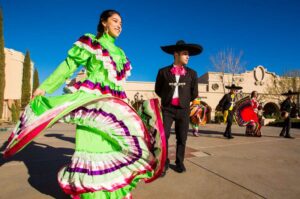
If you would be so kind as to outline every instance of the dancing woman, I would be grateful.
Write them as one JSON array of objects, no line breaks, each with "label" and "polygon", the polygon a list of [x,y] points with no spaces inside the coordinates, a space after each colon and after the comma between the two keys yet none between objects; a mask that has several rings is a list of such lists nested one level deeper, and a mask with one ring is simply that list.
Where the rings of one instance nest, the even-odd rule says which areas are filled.
[{"label": "dancing woman", "polygon": [[206,124],[207,120],[207,116],[206,115],[207,111],[207,107],[201,104],[201,99],[202,98],[198,97],[192,101],[190,108],[190,122],[192,126],[193,134],[196,137],[200,136],[199,135],[199,126],[202,125],[202,126]]},{"label": "dancing woman", "polygon": [[[122,31],[122,18],[116,10],[106,10],[101,15],[97,30],[97,35],[86,34],[79,38],[68,52],[68,56],[34,93],[33,98],[23,113],[19,122],[10,137],[8,145],[4,153],[4,157],[8,158],[23,148],[42,131],[59,121],[76,125],[76,135],[75,152],[70,163],[61,169],[58,174],[58,182],[63,191],[75,198],[130,198],[132,189],[136,187],[137,182],[143,179],[150,182],[160,175],[164,165],[165,153],[163,125],[160,116],[160,111],[156,101],[152,101],[147,105],[148,115],[152,116],[151,123],[156,130],[156,142],[153,142],[144,124],[133,108],[125,102],[126,95],[121,85],[130,74],[131,65],[123,50],[115,45],[115,41]],[[44,97],[45,93],[52,93],[56,90],[76,71],[79,66],[83,66],[87,72],[87,77],[73,85],[70,89],[73,93],[54,97]],[[154,150],[158,148],[160,153]],[[152,144],[156,144],[155,149]]]},{"label": "dancing woman", "polygon": [[252,113],[253,114],[253,118],[250,121],[246,126],[246,135],[249,136],[254,136],[261,137],[262,118],[261,114],[259,112],[262,108],[257,99],[258,97],[258,92],[256,91],[252,91],[251,96],[251,106],[253,110],[253,112],[249,112],[247,113],[250,117]]}]

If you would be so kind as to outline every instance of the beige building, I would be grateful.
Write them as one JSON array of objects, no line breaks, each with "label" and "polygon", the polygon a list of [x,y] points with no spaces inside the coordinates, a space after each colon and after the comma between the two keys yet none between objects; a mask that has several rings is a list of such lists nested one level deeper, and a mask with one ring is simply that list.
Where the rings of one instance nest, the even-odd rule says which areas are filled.
[{"label": "beige building", "polygon": [[214,117],[216,108],[220,99],[223,97],[224,93],[227,93],[229,90],[224,87],[227,85],[235,84],[243,87],[238,96],[240,98],[250,95],[252,91],[257,91],[259,94],[259,100],[264,108],[265,112],[269,112],[266,114],[274,114],[279,112],[280,103],[283,97],[276,95],[276,96],[269,94],[269,87],[275,83],[281,78],[274,73],[268,72],[266,68],[260,65],[251,70],[240,74],[234,74],[215,72],[208,72],[203,75],[198,79],[199,83],[199,95],[205,97],[204,101],[211,107],[212,112],[212,120]]},{"label": "beige building", "polygon": [[[270,117],[279,114],[280,102],[285,98],[278,94],[274,95],[270,94],[270,86],[273,86],[277,84],[281,81],[281,77],[272,72],[270,72],[263,66],[259,65],[252,70],[239,74],[234,74],[215,72],[208,72],[204,74],[198,78],[199,96],[202,97],[202,103],[208,106],[209,114],[209,120],[214,120],[218,103],[225,93],[229,91],[224,87],[227,85],[235,84],[243,87],[242,91],[238,94],[238,98],[241,98],[251,94],[251,92],[255,90],[259,93],[259,100],[262,104],[265,116]],[[128,102],[133,103],[138,100],[146,100],[152,98],[158,98],[154,91],[155,82],[127,81],[123,86],[126,92],[128,98]],[[76,78],[67,82],[70,85],[81,79],[86,76],[85,75],[84,69],[78,73]],[[266,124],[271,120],[275,119],[265,119],[264,120]]]},{"label": "beige building", "polygon": [[[269,94],[269,85],[276,86],[281,81],[281,77],[280,77],[274,73],[270,72],[263,66],[259,65],[252,70],[239,74],[234,74],[215,72],[207,72],[198,78],[199,96],[202,97],[202,102],[208,106],[209,110],[209,118],[214,120],[217,106],[219,101],[228,90],[224,88],[233,82],[238,85],[243,87],[242,93],[239,94],[239,97],[247,96],[254,90],[258,91],[264,110],[265,114],[270,115],[279,113],[280,102],[284,99],[279,95],[273,95]],[[9,109],[14,101],[21,99],[22,72],[23,70],[24,54],[14,50],[5,48],[5,65],[6,63],[5,73],[6,83],[4,95],[4,107],[3,118],[6,120],[10,120],[11,116]],[[135,100],[157,98],[157,96],[154,91],[155,82],[127,81],[123,86],[126,92],[128,98],[128,102],[133,103]],[[67,85],[71,85],[85,77],[85,71],[81,69],[76,78],[66,81]],[[31,77],[33,77],[34,65],[35,64],[31,63]],[[298,98],[298,107],[299,105],[299,96]]]},{"label": "beige building", "polygon": [[[280,103],[283,98],[277,95],[276,96],[269,94],[268,87],[277,83],[280,81],[280,77],[274,73],[270,72],[264,67],[260,65],[256,67],[252,70],[239,74],[234,74],[215,72],[208,72],[204,74],[198,78],[199,96],[203,98],[202,101],[204,104],[208,105],[210,113],[210,117],[213,121],[215,117],[215,110],[217,106],[219,101],[228,90],[224,86],[229,85],[233,82],[237,85],[244,87],[242,91],[239,95],[240,98],[249,95],[252,91],[256,90],[260,95],[260,100],[264,108],[266,114],[272,115],[273,114],[278,114],[279,112]],[[154,86],[155,82],[132,82],[126,82],[124,88],[130,101],[134,101],[135,97],[146,99],[157,97],[154,92]]]},{"label": "beige building", "polygon": [[[25,56],[23,53],[10,49],[5,48],[4,50],[5,54],[5,80],[4,101],[4,108],[2,118],[5,120],[10,120],[11,118],[11,114],[9,108],[10,108],[12,103],[16,100],[20,100],[21,98],[22,77],[23,71],[23,65]],[[33,77],[34,65],[33,61],[32,63],[31,61],[31,77]],[[31,78],[31,83],[33,80],[33,78]]]}]

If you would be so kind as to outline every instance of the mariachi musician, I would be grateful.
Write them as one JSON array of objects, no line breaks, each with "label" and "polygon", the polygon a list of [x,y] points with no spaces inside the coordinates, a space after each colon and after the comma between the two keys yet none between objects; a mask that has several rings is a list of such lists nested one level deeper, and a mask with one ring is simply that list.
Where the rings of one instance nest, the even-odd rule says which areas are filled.
[{"label": "mariachi musician", "polygon": [[[185,148],[189,126],[190,102],[198,96],[198,91],[197,72],[186,66],[189,60],[189,57],[200,54],[203,50],[201,46],[196,44],[188,44],[181,40],[174,45],[164,46],[160,48],[167,53],[173,55],[174,59],[173,63],[171,65],[161,68],[158,73],[155,84],[155,92],[161,99],[163,120],[167,143],[167,147],[171,128],[173,122],[175,122],[175,130],[177,142],[176,147],[176,158],[175,165],[171,165],[176,172],[181,173],[185,171],[184,160]],[[163,177],[169,167],[169,159],[167,158]]]},{"label": "mariachi musician", "polygon": [[234,84],[230,85],[232,86],[226,86],[224,87],[230,90],[229,93],[225,94],[221,100],[220,99],[219,104],[218,106],[222,109],[224,117],[224,123],[227,123],[226,129],[223,135],[225,137],[229,139],[231,139],[233,138],[231,130],[231,128],[233,121],[233,108],[236,101],[236,94],[238,90],[242,89],[242,87],[238,86],[237,86]]},{"label": "mariachi musician", "polygon": [[299,92],[293,92],[290,90],[286,93],[281,94],[287,96],[285,100],[281,103],[281,108],[280,106],[281,111],[281,115],[284,120],[284,126],[280,134],[280,136],[282,136],[286,138],[295,138],[290,135],[291,121],[291,116],[290,116],[292,108],[292,96],[295,95],[299,94]]}]

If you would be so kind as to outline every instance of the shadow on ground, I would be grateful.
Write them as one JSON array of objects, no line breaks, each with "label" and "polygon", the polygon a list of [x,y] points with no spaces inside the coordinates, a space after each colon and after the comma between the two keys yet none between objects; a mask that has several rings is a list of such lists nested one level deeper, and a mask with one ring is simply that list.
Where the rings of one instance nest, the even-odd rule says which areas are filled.
[{"label": "shadow on ground", "polygon": [[[200,128],[199,135],[207,137],[212,137],[214,135],[220,135],[220,138],[224,138],[223,135],[224,132],[217,131],[211,130],[213,131],[209,130],[201,130]],[[233,136],[247,137],[252,138],[250,137],[257,138],[259,137],[255,136],[247,136],[241,132],[242,133],[232,133]],[[269,137],[276,138],[280,138],[282,137],[278,136],[266,135],[262,134],[262,137]],[[192,133],[194,131],[190,130],[189,129],[188,136],[194,137]],[[280,131],[279,130],[278,134],[279,136]],[[175,134],[175,132],[171,132],[174,134]],[[214,136],[214,138],[218,138],[216,137]]]},{"label": "shadow on ground", "polygon": [[48,137],[54,137],[58,139],[60,139],[64,141],[70,142],[71,143],[75,143],[75,138],[73,137],[67,137],[62,134],[54,133],[50,134],[46,134],[43,136]]},{"label": "shadow on ground", "polygon": [[[37,190],[42,193],[50,196],[54,198],[59,198],[63,199],[65,198],[69,198],[60,188],[57,181],[57,174],[60,169],[71,161],[71,156],[74,152],[74,150],[69,148],[56,148],[46,144],[33,141],[25,148],[14,156],[6,160],[5,160],[1,154],[0,161],[0,166],[6,163],[14,161],[19,161],[23,162],[26,167],[28,171],[29,176],[28,181],[31,186]],[[60,134],[47,134],[47,137],[56,137],[63,140],[69,141],[73,143],[75,139],[70,137],[66,137]],[[1,146],[0,151],[2,151],[5,149],[7,142]],[[51,165],[49,168],[49,163]]]}]

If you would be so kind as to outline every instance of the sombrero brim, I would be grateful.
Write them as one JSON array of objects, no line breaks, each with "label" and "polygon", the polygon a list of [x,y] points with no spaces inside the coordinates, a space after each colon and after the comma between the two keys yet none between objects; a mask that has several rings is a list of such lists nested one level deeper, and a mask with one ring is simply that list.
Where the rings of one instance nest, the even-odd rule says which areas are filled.
[{"label": "sombrero brim", "polygon": [[243,88],[239,86],[225,86],[225,88],[230,89],[234,89],[239,90]]},{"label": "sombrero brim", "polygon": [[289,92],[287,93],[283,93],[280,95],[286,95],[284,96],[292,95],[296,95],[300,94],[299,92]]},{"label": "sombrero brim", "polygon": [[177,51],[181,51],[185,50],[188,51],[190,56],[198,55],[199,54],[203,51],[203,47],[197,44],[185,44],[183,45],[173,45],[165,46],[161,46],[161,49],[165,52],[169,54],[175,54],[173,53]]}]

